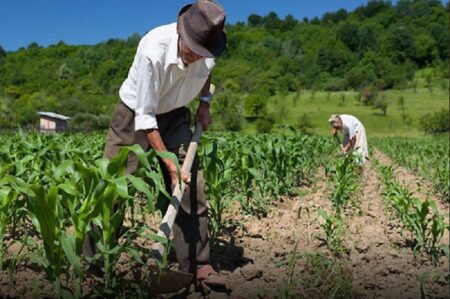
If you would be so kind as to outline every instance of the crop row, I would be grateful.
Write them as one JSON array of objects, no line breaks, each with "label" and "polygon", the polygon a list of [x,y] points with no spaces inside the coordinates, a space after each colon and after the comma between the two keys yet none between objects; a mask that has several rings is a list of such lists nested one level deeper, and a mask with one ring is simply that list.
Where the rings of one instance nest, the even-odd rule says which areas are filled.
[{"label": "crop row", "polygon": [[[102,159],[103,136],[98,134],[80,135],[53,135],[15,134],[2,136],[3,142],[0,147],[0,241],[7,246],[15,240],[27,248],[24,260],[41,268],[52,285],[57,297],[81,297],[81,286],[90,263],[101,263],[104,274],[101,280],[100,297],[117,287],[118,283],[115,266],[120,256],[126,252],[138,266],[145,265],[149,249],[140,247],[133,241],[139,238],[154,238],[155,229],[132,221],[132,226],[122,237],[123,242],[117,243],[115,236],[126,214],[135,219],[136,199],[146,198],[145,208],[140,213],[153,214],[161,201],[168,201],[169,196],[165,191],[157,160],[159,154],[153,151],[145,153],[139,146],[123,148],[117,156],[109,160]],[[316,137],[272,135],[250,136],[227,134],[205,136],[199,151],[200,158],[207,184],[207,192],[211,205],[212,233],[218,233],[223,226],[222,214],[232,200],[240,200],[243,213],[265,214],[273,199],[293,192],[297,186],[308,183],[318,166],[325,162],[333,148],[330,139]],[[102,228],[102,236],[95,241],[99,253],[91,259],[83,255],[82,246],[85,236],[92,231],[91,222]],[[137,153],[140,163],[139,169],[132,175],[126,173],[126,162],[129,151]],[[7,248],[0,248],[0,264],[3,270],[3,253]],[[6,234],[9,242],[2,242]]]},{"label": "crop row", "polygon": [[450,189],[449,168],[449,143],[448,139],[429,139],[407,138],[386,138],[375,140],[376,146],[391,157],[393,160],[417,173],[426,179],[431,181],[435,190],[444,198],[448,198]]}]

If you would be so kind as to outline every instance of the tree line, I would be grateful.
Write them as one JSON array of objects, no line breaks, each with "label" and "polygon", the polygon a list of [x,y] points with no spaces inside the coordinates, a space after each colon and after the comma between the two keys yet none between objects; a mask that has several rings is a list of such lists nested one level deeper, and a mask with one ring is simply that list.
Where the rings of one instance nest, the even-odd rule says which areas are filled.
[{"label": "tree line", "polygon": [[[296,20],[291,14],[281,19],[274,11],[265,16],[251,14],[247,21],[227,25],[228,46],[223,56],[217,59],[213,80],[219,88],[215,108],[225,112],[221,116],[228,129],[240,129],[238,115],[257,118],[264,112],[268,97],[278,94],[282,95],[307,89],[332,91],[355,90],[367,91],[406,88],[413,78],[416,70],[428,67],[438,69],[437,76],[448,79],[449,23],[448,6],[437,0],[400,0],[394,5],[388,1],[372,1],[349,12],[344,9],[326,13],[320,18]],[[125,40],[113,39],[91,46],[84,45],[72,46],[61,42],[44,48],[33,42],[27,47],[9,53],[0,47],[0,126],[36,124],[37,111],[51,111],[73,117],[73,125],[94,128],[104,128],[118,98],[118,89],[126,76],[140,38],[140,34],[134,34]],[[246,103],[236,106],[244,97]]]}]

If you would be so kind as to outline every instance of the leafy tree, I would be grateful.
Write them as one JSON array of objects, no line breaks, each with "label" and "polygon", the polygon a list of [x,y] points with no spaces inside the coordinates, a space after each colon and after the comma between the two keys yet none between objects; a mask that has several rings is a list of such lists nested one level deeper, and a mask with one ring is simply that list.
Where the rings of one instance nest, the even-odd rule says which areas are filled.
[{"label": "leafy tree", "polygon": [[61,80],[67,80],[71,78],[73,72],[66,64],[62,64],[58,70],[58,79]]},{"label": "leafy tree", "polygon": [[330,41],[319,48],[316,58],[316,63],[319,67],[321,71],[325,71],[332,75],[337,76],[342,76],[345,70],[348,66],[352,58],[351,54],[344,44],[339,40],[335,42]]},{"label": "leafy tree", "polygon": [[373,0],[368,2],[366,6],[362,6],[358,7],[355,11],[355,15],[362,19],[370,18],[375,16],[380,13],[385,11],[391,8],[391,4],[389,1],[379,0]]},{"label": "leafy tree", "polygon": [[15,85],[9,85],[5,90],[5,95],[13,99],[19,99],[22,94],[21,88],[19,86]]},{"label": "leafy tree", "polygon": [[102,130],[107,129],[109,125],[110,117],[106,115],[97,115],[89,113],[78,113],[71,119],[70,124],[70,129],[81,130]]},{"label": "leafy tree", "polygon": [[281,28],[284,31],[289,31],[293,29],[294,29],[298,22],[297,21],[291,14],[287,14],[283,22],[283,24]]},{"label": "leafy tree", "polygon": [[128,47],[132,47],[133,48],[137,47],[138,44],[141,39],[141,37],[138,33],[134,33],[127,39],[126,43]]},{"label": "leafy tree", "polygon": [[0,62],[4,59],[5,59],[7,54],[5,50],[4,51],[3,47],[0,46]]},{"label": "leafy tree", "polygon": [[340,91],[345,90],[346,84],[347,86],[347,82],[345,79],[334,77],[332,77],[326,82],[324,86],[324,90],[329,91]]},{"label": "leafy tree", "polygon": [[402,63],[408,60],[414,59],[415,55],[415,43],[413,34],[411,28],[407,28],[404,26],[397,26],[391,30],[388,36],[388,50],[392,59],[396,63]]},{"label": "leafy tree", "polygon": [[378,92],[375,87],[374,87],[370,85],[363,87],[360,92],[362,101],[364,105],[369,105],[373,104],[378,94]]},{"label": "leafy tree", "polygon": [[250,117],[257,117],[262,116],[266,114],[267,101],[266,100],[262,95],[256,94],[251,94],[246,98],[245,103],[245,107],[244,107],[246,115]]},{"label": "leafy tree", "polygon": [[[243,123],[242,110],[242,104],[240,98],[235,94],[231,92],[220,92],[215,98],[212,107],[213,111],[213,115],[217,115],[221,125],[220,127],[228,131],[237,131],[241,130]],[[215,125],[215,122],[212,124]]]},{"label": "leafy tree", "polygon": [[260,26],[263,22],[263,18],[259,15],[255,14],[251,14],[248,18],[248,22],[249,26]]},{"label": "leafy tree", "polygon": [[422,129],[423,130],[427,133],[434,134],[444,133],[449,132],[449,110],[447,109],[441,109],[441,111],[433,113],[428,113],[422,116],[420,120],[420,125]]},{"label": "leafy tree", "polygon": [[350,50],[354,51],[358,49],[360,45],[360,39],[358,35],[359,28],[355,23],[351,22],[344,22],[337,30],[337,36]]},{"label": "leafy tree", "polygon": [[[449,48],[449,43],[448,24],[436,23],[434,21],[430,26],[430,34],[434,41],[435,41],[439,56],[441,60],[447,60]],[[446,21],[448,23],[448,18],[447,16]]]},{"label": "leafy tree", "polygon": [[312,134],[315,127],[315,126],[312,121],[310,114],[306,112],[302,112],[298,118],[298,120],[296,128],[303,134]]},{"label": "leafy tree", "polygon": [[279,19],[278,14],[272,11],[267,16],[263,18],[264,28],[267,30],[273,30],[282,29],[283,27],[283,21]]},{"label": "leafy tree", "polygon": [[269,133],[272,129],[274,124],[274,120],[272,118],[268,117],[260,117],[262,118],[258,118],[255,123],[256,129],[258,133]]},{"label": "leafy tree", "polygon": [[[226,102],[237,104],[239,108],[233,108],[231,104],[224,108],[229,119],[241,114],[254,118],[265,115],[268,98],[275,96],[283,96],[290,92],[298,92],[300,87],[307,90],[324,90],[343,90],[352,89],[362,91],[361,100],[371,106],[376,98],[371,98],[374,91],[418,85],[413,79],[416,68],[439,66],[439,71],[431,78],[433,84],[439,84],[444,79],[448,79],[449,26],[448,9],[440,0],[416,0],[412,1],[371,1],[352,11],[341,10],[324,14],[322,18],[303,19],[302,23],[289,14],[282,20],[274,11],[265,16],[250,15],[246,23],[227,24],[228,40],[227,49],[217,62],[214,72],[214,83],[224,89],[218,92],[231,96]],[[100,115],[110,115],[117,101],[118,90],[127,74],[141,36],[135,33],[125,40],[111,39],[96,45],[70,46],[62,42],[46,47],[34,43],[17,51],[7,52],[0,47],[0,94],[7,98],[2,104],[2,111],[9,111],[14,125],[28,121],[33,124],[38,101],[71,117],[81,113]],[[224,124],[243,122],[237,116],[235,121],[220,120],[220,129],[225,128]],[[15,117],[22,112],[25,117]],[[56,98],[58,106],[50,98]]]},{"label": "leafy tree", "polygon": [[29,44],[27,48],[28,49],[39,49],[40,47],[38,43],[34,42],[33,42]]},{"label": "leafy tree", "polygon": [[385,116],[387,115],[387,111],[389,104],[388,100],[384,97],[379,97],[374,101],[373,106],[374,109],[380,109],[383,114],[383,116]]}]

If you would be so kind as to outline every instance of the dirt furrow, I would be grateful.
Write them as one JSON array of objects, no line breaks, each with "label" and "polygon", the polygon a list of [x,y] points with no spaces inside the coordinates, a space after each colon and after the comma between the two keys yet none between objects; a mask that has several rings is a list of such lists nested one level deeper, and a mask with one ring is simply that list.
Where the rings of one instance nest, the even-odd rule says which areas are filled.
[{"label": "dirt furrow", "polygon": [[449,203],[444,201],[449,199],[441,199],[433,190],[431,182],[427,181],[421,177],[410,170],[404,167],[399,165],[391,160],[387,155],[380,151],[375,150],[373,154],[374,158],[384,165],[394,165],[394,172],[395,176],[401,183],[403,185],[409,189],[413,194],[416,197],[423,200],[427,198],[431,198],[435,201],[439,211],[444,215],[449,215]]},{"label": "dirt furrow", "polygon": [[[286,261],[291,257],[295,242],[300,241],[296,252],[301,255],[312,252],[321,253],[330,258],[345,264],[351,273],[353,281],[353,295],[359,298],[420,298],[422,290],[426,296],[432,298],[450,298],[446,277],[448,270],[448,262],[445,256],[441,257],[440,264],[435,268],[426,256],[420,253],[415,258],[411,246],[411,239],[407,232],[402,231],[400,221],[390,212],[386,210],[382,194],[383,190],[375,165],[369,162],[366,166],[362,182],[363,186],[358,208],[349,208],[345,214],[346,231],[344,233],[344,245],[348,248],[348,253],[336,258],[324,245],[324,232],[320,226],[321,222],[317,214],[318,209],[332,210],[329,195],[329,186],[323,172],[319,172],[316,182],[310,188],[303,188],[304,195],[294,198],[286,198],[273,209],[266,218],[244,217],[235,219],[243,223],[242,229],[235,232],[234,244],[242,247],[242,256],[250,262],[243,266],[228,271],[230,298],[243,298],[256,295],[265,298],[273,298],[287,277],[287,266],[276,267],[277,261]],[[305,274],[304,263],[299,260],[296,266],[296,276],[301,280]],[[404,177],[407,187],[413,185],[417,178]],[[254,277],[242,273],[247,271],[260,274]],[[421,199],[425,196],[420,189],[417,194]],[[449,239],[447,231],[443,244]],[[303,210],[299,218],[299,209]],[[386,163],[385,159],[380,163]]]},{"label": "dirt furrow", "polygon": [[444,284],[446,269],[445,257],[442,258],[442,263],[437,267],[433,267],[426,257],[422,256],[414,257],[410,242],[409,235],[401,230],[401,222],[386,210],[382,195],[383,188],[375,167],[370,161],[366,166],[364,177],[364,187],[360,201],[361,207],[361,214],[348,219],[348,235],[351,240],[352,246],[349,258],[357,292],[367,298],[421,298],[421,278],[424,282],[424,290],[426,295],[435,298],[446,298],[448,294],[448,287]]}]

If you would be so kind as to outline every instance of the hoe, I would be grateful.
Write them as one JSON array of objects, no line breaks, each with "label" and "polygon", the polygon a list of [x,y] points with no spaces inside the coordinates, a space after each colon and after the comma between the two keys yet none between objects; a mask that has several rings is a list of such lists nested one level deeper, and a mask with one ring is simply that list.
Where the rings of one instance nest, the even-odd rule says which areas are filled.
[{"label": "hoe", "polygon": [[[169,269],[161,269],[153,265],[149,267],[151,280],[151,284],[150,287],[153,292],[160,293],[171,293],[176,292],[188,286],[193,281],[193,275],[188,273]],[[172,194],[172,198],[168,208],[159,227],[158,236],[167,239],[169,239],[178,210],[181,204],[182,196],[186,187],[185,183],[181,181],[181,185],[177,183]],[[185,159],[182,166],[181,171],[186,174],[190,173],[193,162],[202,133],[202,127],[200,123],[197,122],[193,136],[188,148]],[[165,249],[164,245],[159,241],[152,246],[151,255],[160,263],[163,259]],[[211,84],[210,92],[214,93],[215,86]]]}]

